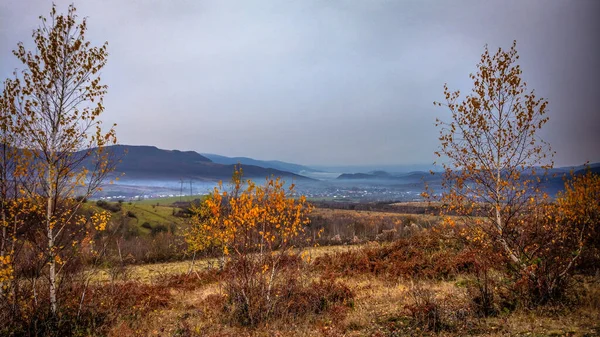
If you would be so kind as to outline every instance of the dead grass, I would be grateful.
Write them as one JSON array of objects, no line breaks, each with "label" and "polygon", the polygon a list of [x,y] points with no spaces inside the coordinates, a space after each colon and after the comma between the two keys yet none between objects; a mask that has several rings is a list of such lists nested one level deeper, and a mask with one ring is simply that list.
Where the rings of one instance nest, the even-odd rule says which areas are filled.
[{"label": "dead grass", "polygon": [[[461,310],[467,310],[469,301],[464,290],[456,282],[440,281],[420,281],[419,286],[432,291],[440,304],[444,319],[453,318],[450,326],[436,333],[424,330],[413,322],[405,306],[412,302],[410,292],[417,284],[409,280],[400,280],[393,281],[362,275],[341,279],[356,293],[354,309],[342,310],[285,321],[278,321],[252,329],[231,326],[224,321],[220,309],[224,294],[219,283],[210,283],[189,291],[183,290],[172,290],[172,299],[168,307],[155,310],[138,322],[125,328],[122,324],[116,325],[110,335],[123,337],[132,336],[299,336],[420,336],[424,335],[447,336],[477,335],[482,336],[596,336],[600,331],[600,308],[584,306],[578,309],[556,308],[550,310],[546,308],[533,311],[521,310],[495,317],[478,319],[471,317],[461,318]],[[591,296],[598,296],[600,287],[597,283],[587,282],[586,287],[593,290]]]},{"label": "dead grass", "polygon": [[400,221],[400,222],[408,217],[416,219],[422,222],[430,222],[434,223],[440,219],[440,216],[428,215],[417,215],[406,213],[386,212],[378,211],[356,210],[334,209],[320,208],[316,208],[311,215],[317,215],[332,219],[337,219],[346,217],[369,218],[373,218],[374,220],[391,219]]},{"label": "dead grass", "polygon": [[[186,261],[182,261],[168,262],[128,266],[128,279],[144,283],[150,283],[162,277],[172,275],[187,273],[190,269],[192,263],[191,259]],[[358,249],[360,247],[354,246],[338,245],[340,246],[323,246],[306,248],[307,254],[311,260],[324,256],[328,254],[333,254]],[[192,271],[203,271],[207,269],[218,267],[218,258],[202,258],[195,261]],[[105,269],[97,269],[89,272],[93,274],[93,281],[98,282],[110,282],[109,272]]]},{"label": "dead grass", "polygon": [[400,202],[391,204],[391,206],[402,206],[421,207],[438,207],[442,205],[442,203],[441,202],[437,202],[417,201],[413,201],[409,202]]},{"label": "dead grass", "polygon": [[[349,287],[355,295],[352,308],[340,306],[326,312],[276,320],[251,329],[231,325],[223,311],[226,295],[222,284],[215,278],[198,279],[191,287],[182,286],[170,287],[171,300],[167,306],[157,308],[135,321],[125,319],[114,327],[109,335],[122,337],[135,336],[382,336],[463,336],[468,335],[489,336],[597,336],[600,332],[600,280],[592,277],[576,278],[573,294],[575,303],[567,305],[529,310],[521,308],[511,312],[501,312],[495,317],[480,318],[472,312],[471,298],[465,285],[472,281],[474,276],[459,274],[451,279],[414,279],[407,276],[385,277],[370,273],[339,274],[338,279]],[[189,261],[132,266],[132,278],[144,283],[160,282],[171,274],[173,280],[176,275],[187,272],[190,265]],[[435,331],[426,329],[414,314],[416,299],[429,293],[431,302],[435,304],[440,325],[435,327]],[[328,246],[308,249],[312,259],[345,256],[344,252],[361,249],[361,246]],[[199,277],[208,277],[202,272],[216,259],[203,259],[195,263]],[[313,268],[308,280],[317,280],[324,272]]]}]

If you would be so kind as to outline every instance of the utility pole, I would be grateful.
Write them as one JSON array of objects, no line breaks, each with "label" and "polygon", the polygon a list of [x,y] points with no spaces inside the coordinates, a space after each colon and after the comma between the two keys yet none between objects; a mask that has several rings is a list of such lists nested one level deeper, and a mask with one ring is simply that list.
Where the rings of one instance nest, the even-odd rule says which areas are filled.
[{"label": "utility pole", "polygon": [[193,197],[192,198],[193,194],[193,186],[192,188],[193,182],[191,178],[189,182],[190,184],[190,201],[192,201]]},{"label": "utility pole", "polygon": [[180,180],[180,184],[181,182],[180,189],[180,202],[182,201],[183,189],[184,180],[181,177]]}]

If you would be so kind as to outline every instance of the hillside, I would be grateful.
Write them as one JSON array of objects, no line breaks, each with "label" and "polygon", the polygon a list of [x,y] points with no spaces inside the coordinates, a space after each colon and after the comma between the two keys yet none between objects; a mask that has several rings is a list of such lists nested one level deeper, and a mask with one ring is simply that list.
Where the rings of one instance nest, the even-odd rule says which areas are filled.
[{"label": "hillside", "polygon": [[[150,179],[176,180],[180,179],[215,180],[224,180],[230,178],[234,169],[234,165],[216,163],[194,151],[163,150],[153,146],[114,145],[109,148],[111,155],[121,160],[116,167],[115,174],[124,174],[124,180]],[[311,179],[291,172],[270,168],[265,168],[254,165],[243,165],[244,176],[251,178],[263,178],[272,175],[301,180]]]}]

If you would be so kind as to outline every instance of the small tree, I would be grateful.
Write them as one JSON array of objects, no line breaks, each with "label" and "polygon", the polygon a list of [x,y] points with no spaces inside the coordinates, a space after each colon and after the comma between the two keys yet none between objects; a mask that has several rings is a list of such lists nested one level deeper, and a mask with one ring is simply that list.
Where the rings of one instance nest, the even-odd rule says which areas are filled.
[{"label": "small tree", "polygon": [[282,180],[269,178],[262,187],[249,180],[242,180],[242,169],[236,169],[233,176],[231,191],[226,191],[220,183],[201,206],[194,209],[194,214],[191,219],[191,228],[186,238],[191,249],[198,250],[217,245],[232,266],[228,270],[226,281],[227,289],[234,306],[240,306],[239,310],[244,316],[243,321],[247,324],[253,325],[269,317],[277,304],[278,298],[274,292],[277,287],[282,285],[281,273],[284,268],[283,263],[291,255],[300,255],[300,251],[293,252],[292,248],[296,247],[309,221],[308,215],[312,208],[304,196],[294,198],[294,183],[286,188]]},{"label": "small tree", "polygon": [[[34,180],[25,189],[28,198],[38,204],[37,208],[30,210],[43,216],[43,226],[31,228],[47,239],[39,252],[46,259],[48,266],[49,295],[51,312],[55,314],[57,310],[57,288],[58,276],[67,260],[60,253],[68,247],[75,247],[77,243],[72,224],[81,228],[90,220],[81,215],[79,211],[83,200],[99,189],[106,176],[114,167],[115,162],[110,157],[104,146],[116,143],[114,126],[103,132],[99,115],[104,111],[103,100],[107,87],[101,84],[99,73],[106,63],[107,54],[106,43],[100,47],[92,47],[86,39],[87,24],[85,19],[77,23],[76,8],[71,4],[66,15],[58,14],[54,5],[49,18],[41,17],[41,26],[33,32],[35,52],[28,51],[21,42],[13,53],[26,67],[20,75],[20,90],[13,102],[15,114],[24,121],[18,131],[22,140],[20,152],[29,158],[28,169],[33,175]],[[106,225],[107,213],[93,214],[91,221],[101,230]],[[75,195],[84,196],[76,200]]]},{"label": "small tree", "polygon": [[521,270],[533,275],[530,267],[534,258],[526,249],[528,242],[522,241],[525,217],[545,197],[539,188],[540,178],[537,166],[542,165],[542,170],[552,167],[550,147],[538,137],[538,132],[548,120],[546,116],[548,102],[544,99],[536,97],[533,91],[528,91],[526,84],[521,78],[522,71],[517,63],[516,41],[508,51],[499,50],[491,56],[486,45],[476,73],[470,75],[473,85],[472,93],[459,102],[460,91],[451,92],[444,84],[445,103],[434,102],[434,105],[447,107],[450,112],[450,122],[438,120],[436,125],[440,127],[440,150],[435,153],[448,162],[443,164],[445,170],[441,200],[447,206],[446,210],[468,217],[478,211],[484,217],[469,217],[467,223],[473,230],[470,234],[470,239],[486,241],[499,246],[504,254]]}]

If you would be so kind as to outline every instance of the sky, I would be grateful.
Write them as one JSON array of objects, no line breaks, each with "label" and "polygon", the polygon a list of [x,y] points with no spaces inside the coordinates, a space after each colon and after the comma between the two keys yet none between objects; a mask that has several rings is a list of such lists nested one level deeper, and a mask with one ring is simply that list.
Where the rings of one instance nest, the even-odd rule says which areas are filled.
[{"label": "sky", "polygon": [[[547,98],[549,121],[539,135],[556,150],[555,165],[564,166],[600,161],[600,89],[600,39],[593,33],[600,30],[600,0],[453,1],[313,0],[234,1],[219,0],[90,0],[74,2],[81,17],[88,17],[88,39],[97,46],[108,40],[109,59],[101,78],[109,87],[105,100],[104,124],[118,123],[117,132],[120,144],[153,145],[162,148],[287,161],[310,165],[403,165],[432,163],[438,144],[435,117],[448,118],[448,111],[431,104],[443,99],[443,83],[465,92],[472,87],[468,75],[474,71],[486,44],[492,49],[507,48],[516,40],[524,79],[539,97]],[[39,15],[48,15],[52,2],[45,0],[1,0],[0,5],[0,79],[7,78],[21,65],[11,52],[20,40],[31,48],[31,32],[40,24]],[[70,1],[56,0],[59,11],[65,12]]]}]

